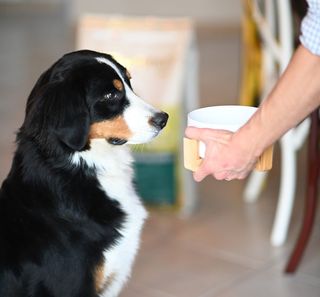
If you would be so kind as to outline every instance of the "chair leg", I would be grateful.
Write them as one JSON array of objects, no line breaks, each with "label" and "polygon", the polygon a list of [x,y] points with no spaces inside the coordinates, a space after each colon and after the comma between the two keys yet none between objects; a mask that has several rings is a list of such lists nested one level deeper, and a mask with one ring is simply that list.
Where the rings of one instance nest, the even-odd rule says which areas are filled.
[{"label": "chair leg", "polygon": [[305,201],[305,208],[303,224],[296,244],[292,254],[288,262],[287,266],[285,270],[286,273],[294,273],[296,270],[302,257],[310,236],[313,227],[316,210],[317,195],[318,189],[319,165],[319,157],[318,148],[319,123],[318,110],[313,112],[311,117],[312,119],[309,139],[308,158],[308,168],[307,187],[307,191]]},{"label": "chair leg", "polygon": [[244,198],[245,202],[250,203],[252,203],[256,201],[259,197],[266,179],[267,177],[267,172],[265,172],[253,171],[250,176],[245,188],[244,193]]},{"label": "chair leg", "polygon": [[286,239],[290,221],[295,194],[296,182],[296,153],[295,149],[293,145],[294,138],[292,129],[281,139],[280,146],[281,144],[281,180],[279,196],[278,200],[278,204],[275,217],[271,237],[271,242],[273,246],[279,246],[283,245]]}]

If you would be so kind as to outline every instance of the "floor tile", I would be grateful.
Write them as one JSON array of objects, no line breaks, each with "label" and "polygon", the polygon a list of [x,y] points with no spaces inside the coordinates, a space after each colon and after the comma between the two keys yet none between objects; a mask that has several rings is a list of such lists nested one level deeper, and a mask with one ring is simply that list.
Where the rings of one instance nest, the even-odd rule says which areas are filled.
[{"label": "floor tile", "polygon": [[179,296],[194,297],[202,295],[207,291],[213,288],[216,290],[237,280],[239,277],[252,271],[250,268],[215,257],[204,254],[200,251],[187,248],[189,246],[181,245],[176,241],[172,240],[164,243],[150,253],[141,253],[138,258],[138,264],[135,268],[131,282],[134,284],[140,284],[148,288],[156,289],[172,295]]},{"label": "floor tile", "polygon": [[277,297],[316,297],[320,295],[320,284],[305,278],[300,277],[300,278],[292,276],[284,276],[281,269],[271,269],[257,274],[229,288],[218,294],[213,293],[209,293],[201,297],[245,297],[249,296],[270,297],[270,296]]},{"label": "floor tile", "polygon": [[152,289],[147,288],[142,286],[139,286],[132,284],[132,282],[124,288],[120,295],[122,297],[140,297],[144,296],[149,297],[178,297],[173,295]]}]

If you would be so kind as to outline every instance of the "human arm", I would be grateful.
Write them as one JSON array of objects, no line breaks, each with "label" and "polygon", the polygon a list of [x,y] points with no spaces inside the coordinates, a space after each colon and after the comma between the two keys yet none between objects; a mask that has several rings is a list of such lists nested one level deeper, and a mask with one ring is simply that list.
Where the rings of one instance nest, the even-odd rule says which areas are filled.
[{"label": "human arm", "polygon": [[302,45],[300,45],[293,56],[286,70],[280,78],[272,91],[246,125],[245,125],[234,134],[226,131],[207,129],[201,129],[190,127],[186,128],[186,137],[200,140],[206,143],[206,156],[200,168],[194,174],[195,181],[200,181],[208,175],[212,175],[217,179],[240,179],[245,178],[254,166],[258,158],[266,148],[272,144],[284,134],[288,130],[296,125],[315,109],[320,103],[320,56],[312,53]]}]

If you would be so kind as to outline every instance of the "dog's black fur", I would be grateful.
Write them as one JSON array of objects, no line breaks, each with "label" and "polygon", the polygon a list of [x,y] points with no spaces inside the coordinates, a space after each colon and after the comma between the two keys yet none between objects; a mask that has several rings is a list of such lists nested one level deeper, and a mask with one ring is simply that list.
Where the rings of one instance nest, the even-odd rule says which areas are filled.
[{"label": "dog's black fur", "polygon": [[[100,189],[94,170],[83,163],[79,166],[74,166],[70,161],[71,152],[86,150],[89,146],[88,135],[90,124],[103,120],[113,118],[123,112],[128,102],[122,91],[112,91],[117,100],[111,105],[103,105],[103,93],[106,89],[106,82],[112,82],[116,74],[113,70],[98,62],[92,58],[103,54],[90,51],[80,51],[65,55],[41,76],[34,87],[28,99],[24,122],[17,135],[17,148],[10,173],[3,183],[0,194],[0,297],[98,297],[94,282],[94,270],[102,259],[104,250],[115,243],[121,236],[117,230],[126,218],[116,201],[108,198],[105,192]],[[124,74],[126,70],[109,56],[103,55],[114,62]],[[129,78],[125,81],[130,85]]]}]

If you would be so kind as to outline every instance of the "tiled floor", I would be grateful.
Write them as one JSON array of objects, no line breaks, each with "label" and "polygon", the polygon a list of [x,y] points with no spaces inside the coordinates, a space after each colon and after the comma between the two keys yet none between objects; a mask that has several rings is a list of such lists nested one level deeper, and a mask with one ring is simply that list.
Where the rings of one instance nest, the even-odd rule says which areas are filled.
[{"label": "tiled floor", "polygon": [[[284,276],[283,269],[296,237],[301,217],[305,174],[304,163],[305,151],[300,154],[297,197],[288,242],[281,248],[270,247],[269,239],[277,198],[279,182],[279,153],[276,152],[275,168],[271,172],[263,193],[257,203],[250,205],[243,203],[242,196],[244,182],[217,182],[210,178],[199,184],[199,207],[191,217],[183,219],[172,213],[152,210],[142,236],[142,245],[131,278],[121,297],[239,297],[244,296],[315,297],[320,296],[320,229],[318,220],[305,256],[297,273],[293,276]],[[21,13],[5,12],[0,10],[0,130],[0,181],[7,173],[10,165],[13,148],[14,132],[21,125],[26,98],[40,73],[66,51],[72,50],[73,44],[72,29],[64,19],[61,11],[54,12],[44,10],[37,13]],[[239,84],[239,59],[240,55],[239,40],[239,31],[226,31],[203,29],[197,31],[200,54],[200,86],[202,105],[236,103],[237,91]]]}]

